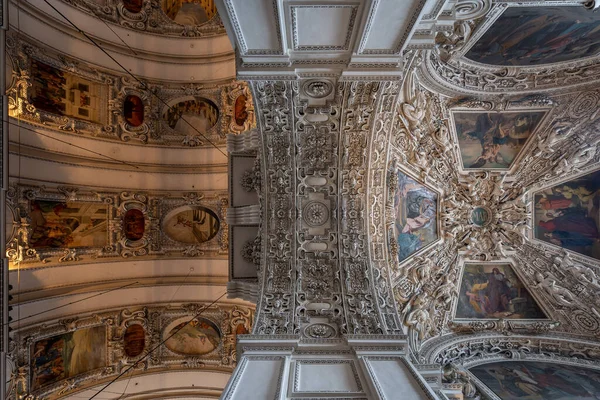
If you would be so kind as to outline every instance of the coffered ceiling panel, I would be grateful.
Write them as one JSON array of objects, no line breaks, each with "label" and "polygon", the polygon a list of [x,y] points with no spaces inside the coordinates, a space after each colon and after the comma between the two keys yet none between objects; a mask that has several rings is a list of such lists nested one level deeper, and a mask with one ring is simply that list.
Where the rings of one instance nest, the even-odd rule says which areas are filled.
[{"label": "coffered ceiling panel", "polygon": [[355,26],[357,14],[359,7],[356,3],[328,5],[292,4],[287,8],[286,14],[291,18],[291,25],[286,26],[292,39],[292,49],[296,51],[348,51]]},{"label": "coffered ceiling panel", "polygon": [[227,0],[225,3],[233,25],[235,30],[235,34],[240,45],[242,54],[282,54],[281,35],[279,26],[278,9],[276,0],[271,3],[260,0]]},{"label": "coffered ceiling panel", "polygon": [[[419,0],[403,1],[401,5],[396,1],[392,0],[383,0],[376,3],[365,28],[359,51],[360,54],[395,54],[399,53],[410,33],[425,2],[424,0]],[[409,10],[413,10],[412,14]]]}]

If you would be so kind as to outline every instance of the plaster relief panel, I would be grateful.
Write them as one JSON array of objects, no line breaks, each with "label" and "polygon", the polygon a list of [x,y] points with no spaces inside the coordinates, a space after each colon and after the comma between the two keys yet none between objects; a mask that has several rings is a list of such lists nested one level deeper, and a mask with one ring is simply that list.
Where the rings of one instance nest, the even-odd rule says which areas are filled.
[{"label": "plaster relief panel", "polygon": [[230,276],[231,280],[238,279],[257,279],[257,271],[260,264],[260,238],[257,239],[259,232],[259,226],[231,226],[231,240],[230,245],[231,249],[230,256]]}]

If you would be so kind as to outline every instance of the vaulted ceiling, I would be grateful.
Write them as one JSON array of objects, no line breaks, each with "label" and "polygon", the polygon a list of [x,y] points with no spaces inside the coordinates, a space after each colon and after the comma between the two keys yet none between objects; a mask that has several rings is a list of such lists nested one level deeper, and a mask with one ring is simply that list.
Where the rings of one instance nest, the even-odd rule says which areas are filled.
[{"label": "vaulted ceiling", "polygon": [[[9,152],[6,231],[12,301],[10,354],[13,365],[10,397],[32,394],[41,398],[89,398],[102,389],[102,398],[218,398],[236,362],[236,334],[286,333],[314,337],[383,333],[408,333],[414,361],[447,365],[462,357],[469,366],[472,354],[452,355],[471,334],[527,341],[533,334],[557,344],[556,357],[566,356],[564,341],[595,350],[600,332],[600,252],[599,221],[600,177],[600,21],[593,2],[565,1],[551,5],[505,1],[411,1],[400,7],[393,1],[331,1],[323,5],[305,1],[198,0],[190,2],[158,0],[9,0],[6,52]],[[203,345],[182,347],[166,338],[190,318]],[[101,349],[86,368],[62,349],[73,344]],[[230,295],[254,300],[258,292],[282,298],[282,302],[261,303],[254,322],[254,303],[225,296],[229,280]],[[592,350],[579,358],[600,366]]]}]

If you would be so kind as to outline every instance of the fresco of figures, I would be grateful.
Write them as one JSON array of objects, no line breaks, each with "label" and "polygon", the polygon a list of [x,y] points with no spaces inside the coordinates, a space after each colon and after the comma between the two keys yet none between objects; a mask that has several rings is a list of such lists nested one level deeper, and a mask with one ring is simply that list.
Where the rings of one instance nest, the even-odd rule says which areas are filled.
[{"label": "fresco of figures", "polygon": [[536,193],[534,197],[535,209],[534,213],[535,227],[534,234],[536,239],[571,250],[596,259],[600,259],[600,170],[569,181],[546,189]]},{"label": "fresco of figures", "polygon": [[211,19],[216,13],[216,7],[213,0],[162,0],[162,8],[166,15],[176,23],[184,25],[199,25]]},{"label": "fresco of figures", "polygon": [[219,219],[211,210],[198,206],[193,206],[175,210],[166,216],[164,224],[164,232],[172,239],[179,242],[191,244],[205,242],[213,238],[219,230]]},{"label": "fresco of figures", "polygon": [[541,362],[506,361],[477,366],[469,369],[474,375],[501,399],[554,400],[596,400],[600,391],[600,371],[564,364]]},{"label": "fresco of figures", "polygon": [[30,247],[37,248],[103,247],[107,242],[107,218],[108,206],[103,203],[84,203],[36,200],[31,202],[29,214],[31,221],[31,228]]},{"label": "fresco of figures", "polygon": [[102,367],[106,366],[106,326],[99,326],[67,333],[40,340],[34,343],[31,350],[31,372],[32,388],[36,389],[56,382],[60,380],[68,378]]},{"label": "fresco of figures", "polygon": [[600,20],[596,15],[579,4],[572,7],[509,7],[503,14],[484,34],[467,53],[465,57],[480,63],[499,65],[532,66],[580,59],[585,57],[597,55],[600,50]]},{"label": "fresco of figures", "polygon": [[509,264],[470,264],[466,263],[464,269],[456,308],[455,319],[470,319],[474,318],[493,319],[497,318],[512,319],[535,319],[546,318],[535,301]]},{"label": "fresco of figures", "polygon": [[217,106],[209,100],[200,98],[182,101],[173,105],[164,113],[163,118],[166,121],[170,128],[181,134],[192,135],[197,134],[197,130],[203,133],[205,133],[214,126],[217,122],[219,114]]},{"label": "fresco of figures", "polygon": [[433,242],[438,239],[437,218],[437,206],[438,198],[436,193],[417,182],[402,172],[398,171],[398,188],[395,195],[394,206],[396,214],[395,227],[395,235],[398,245],[398,257],[401,262],[425,246]]},{"label": "fresco of figures", "polygon": [[526,112],[521,111],[500,113],[486,112],[454,112],[453,116],[455,129],[459,145],[462,162],[464,169],[508,169],[511,165],[537,126],[544,115],[544,111]]},{"label": "fresco of figures", "polygon": [[61,116],[68,116],[93,122],[102,122],[101,116],[107,112],[101,108],[101,98],[106,96],[107,89],[98,84],[82,78],[67,71],[63,71],[36,60],[31,61],[31,103],[38,109]]},{"label": "fresco of figures", "polygon": [[198,318],[191,321],[180,322],[173,327],[168,327],[165,333],[166,337],[165,346],[169,349],[178,354],[191,355],[203,355],[209,353],[217,348],[221,340],[221,336],[217,327],[209,320]]}]

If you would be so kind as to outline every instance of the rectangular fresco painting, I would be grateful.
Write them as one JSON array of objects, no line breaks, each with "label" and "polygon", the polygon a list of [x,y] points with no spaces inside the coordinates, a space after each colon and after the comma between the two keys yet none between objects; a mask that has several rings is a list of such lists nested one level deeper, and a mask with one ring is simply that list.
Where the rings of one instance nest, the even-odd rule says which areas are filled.
[{"label": "rectangular fresco painting", "polygon": [[498,65],[532,66],[574,60],[596,55],[600,50],[600,20],[597,15],[579,5],[571,7],[510,7],[503,13],[466,54],[467,58],[480,63]]},{"label": "rectangular fresco painting", "polygon": [[89,371],[106,366],[106,326],[98,326],[79,330],[37,341],[31,347],[31,369],[32,389],[36,389]]},{"label": "rectangular fresco painting", "polygon": [[579,253],[600,260],[600,170],[573,180],[562,183],[544,190],[535,194],[534,199],[535,208],[534,215],[535,228],[534,232],[535,238]]},{"label": "rectangular fresco painting", "polygon": [[62,116],[68,116],[93,122],[101,123],[101,117],[106,111],[101,109],[103,91],[107,90],[100,84],[87,80],[69,72],[61,70],[36,60],[31,61],[31,79],[32,85],[30,94],[31,102],[37,109]]},{"label": "rectangular fresco painting", "polygon": [[465,264],[459,294],[455,318],[460,319],[495,319],[499,318],[510,319],[542,319],[546,317],[509,264]]},{"label": "rectangular fresco painting", "polygon": [[437,220],[437,205],[438,199],[436,193],[417,182],[402,172],[398,172],[398,188],[396,192],[394,203],[396,213],[395,230],[398,246],[398,257],[400,262],[430,243],[434,242],[438,237]]},{"label": "rectangular fresco painting", "polygon": [[600,392],[600,371],[570,365],[544,362],[506,361],[480,365],[469,370],[484,384],[501,399],[551,400],[597,400]]},{"label": "rectangular fresco painting", "polygon": [[103,203],[66,202],[38,200],[33,200],[30,205],[29,215],[31,222],[31,229],[30,246],[34,248],[61,248],[84,247],[102,247],[106,245],[108,240],[107,231],[108,205]]},{"label": "rectangular fresco painting", "polygon": [[458,140],[462,162],[465,169],[508,169],[540,122],[545,112],[541,111],[522,112],[454,112],[453,116],[455,129]]}]

